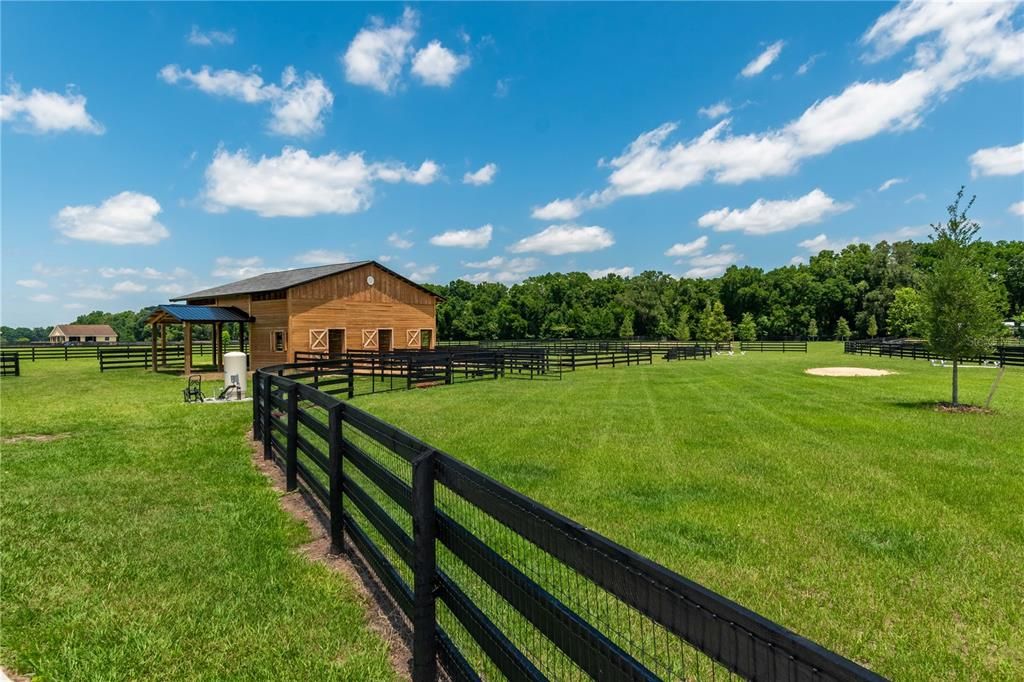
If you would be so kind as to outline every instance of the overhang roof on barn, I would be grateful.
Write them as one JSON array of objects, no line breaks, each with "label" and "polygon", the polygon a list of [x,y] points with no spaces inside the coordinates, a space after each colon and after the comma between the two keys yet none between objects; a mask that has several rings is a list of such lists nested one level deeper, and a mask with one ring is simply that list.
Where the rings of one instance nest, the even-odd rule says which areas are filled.
[{"label": "overhang roof on barn", "polygon": [[251,319],[245,312],[235,307],[207,306],[180,304],[158,305],[147,319],[147,324],[160,321],[174,323],[192,322],[201,323],[226,322],[247,322]]},{"label": "overhang roof on barn", "polygon": [[441,297],[415,282],[372,260],[309,267],[266,273],[249,278],[177,297],[169,300],[176,301],[225,296],[250,294],[282,290],[322,278],[372,264],[417,288],[437,298]]}]

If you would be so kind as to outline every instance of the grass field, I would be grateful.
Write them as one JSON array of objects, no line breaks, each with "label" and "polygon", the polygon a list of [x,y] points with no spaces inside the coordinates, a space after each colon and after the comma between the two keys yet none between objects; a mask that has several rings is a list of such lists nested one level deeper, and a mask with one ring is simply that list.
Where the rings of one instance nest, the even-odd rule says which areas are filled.
[{"label": "grass field", "polygon": [[[1024,369],[1008,369],[989,415],[936,413],[931,405],[949,398],[950,371],[919,361],[844,356],[838,344],[813,344],[808,354],[761,354],[618,369],[581,370],[561,380],[509,380],[356,398],[356,403],[575,519],[713,589],[894,679],[1024,679]],[[803,375],[804,368],[845,365],[891,369],[898,375],[876,378],[826,378]],[[961,372],[963,401],[983,402],[996,370],[967,368]]]},{"label": "grass field", "polygon": [[[94,360],[24,362],[22,377],[2,379],[2,445],[0,528],[2,539],[0,606],[0,662],[7,670],[35,674],[39,680],[159,679],[392,679],[387,645],[365,627],[365,611],[351,583],[294,552],[308,537],[308,530],[281,511],[274,491],[252,465],[243,436],[251,420],[251,405],[191,406],[181,405],[182,379],[133,369],[100,374]],[[47,442],[6,442],[21,434],[55,434],[63,437]]]},{"label": "grass field", "polygon": [[[801,633],[896,679],[1012,679],[1024,676],[1024,372],[1008,369],[990,415],[937,414],[930,405],[949,398],[949,372],[923,362],[844,356],[836,344],[813,344],[809,354],[768,354],[623,368],[585,369],[558,379],[489,381],[360,397],[355,402],[556,509]],[[280,511],[275,493],[251,464],[243,436],[249,424],[251,405],[181,406],[181,379],[132,369],[99,374],[94,360],[24,363],[25,377],[2,379],[2,435],[64,434],[53,442],[5,442],[1,456],[0,664],[45,679],[387,679],[393,676],[385,644],[365,628],[364,611],[352,585],[293,551],[308,539],[306,530]],[[807,366],[874,366],[900,372],[883,378],[822,378],[803,375]],[[964,369],[962,399],[982,402],[995,371]]]}]

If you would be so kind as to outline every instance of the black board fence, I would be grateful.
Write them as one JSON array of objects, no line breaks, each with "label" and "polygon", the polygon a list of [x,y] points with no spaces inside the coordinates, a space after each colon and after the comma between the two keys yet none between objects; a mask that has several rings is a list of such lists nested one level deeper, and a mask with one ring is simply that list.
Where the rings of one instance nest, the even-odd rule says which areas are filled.
[{"label": "black board fence", "polygon": [[[98,356],[100,372],[117,369],[136,368],[147,368],[151,366],[151,348],[140,346],[112,347],[99,349]],[[165,349],[158,347],[156,354],[161,367],[178,368],[184,368],[184,346],[169,346]]]},{"label": "black board fence", "polygon": [[[36,344],[32,345],[4,345],[0,350],[4,352],[17,353],[22,359],[33,362],[47,360],[71,360],[85,358],[99,358],[102,353],[115,349],[131,351],[140,351],[144,349],[151,349],[151,341],[146,342],[105,344],[53,345]],[[193,355],[212,355],[212,343],[208,341],[193,341]],[[242,349],[236,340],[225,345],[225,352],[243,350],[248,352],[248,341]],[[168,354],[173,349],[179,349],[183,352],[183,343],[167,343]]]},{"label": "black board fence", "polygon": [[0,376],[20,376],[21,372],[20,367],[20,359],[19,354],[10,352],[0,352]]},{"label": "black board fence", "polygon": [[[932,360],[950,360],[945,356],[932,352],[925,344],[900,341],[862,340],[844,342],[844,353],[894,358]],[[1024,346],[1010,343],[994,345],[990,353],[963,360],[969,364],[978,364],[993,363],[1005,366],[1024,367]]]},{"label": "black board fence", "polygon": [[806,341],[777,340],[764,340],[760,341],[740,341],[740,350],[746,352],[801,352],[806,353],[808,348]]},{"label": "black board fence", "polygon": [[500,483],[426,443],[364,411],[285,374],[304,375],[309,367],[286,365],[258,370],[253,381],[253,431],[266,457],[284,469],[287,488],[300,490],[327,515],[333,551],[355,552],[398,606],[412,630],[412,671],[415,682],[437,679],[440,667],[452,680],[507,679],[520,680],[571,679],[629,680],[731,678],[796,681],[881,680],[876,674],[613,542]]}]

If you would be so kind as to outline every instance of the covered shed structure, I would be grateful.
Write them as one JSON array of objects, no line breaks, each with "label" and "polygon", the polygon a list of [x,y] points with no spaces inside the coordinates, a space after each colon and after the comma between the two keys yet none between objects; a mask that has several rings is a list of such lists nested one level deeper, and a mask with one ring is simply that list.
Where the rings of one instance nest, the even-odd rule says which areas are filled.
[{"label": "covered shed structure", "polygon": [[152,344],[151,353],[152,367],[154,371],[167,366],[167,325],[183,325],[184,359],[184,370],[187,375],[192,371],[192,327],[197,324],[208,324],[212,326],[212,347],[213,367],[218,370],[223,369],[223,356],[224,352],[221,332],[225,323],[239,323],[240,337],[240,347],[245,348],[246,324],[252,320],[244,311],[234,307],[202,306],[182,304],[158,305],[145,321],[152,326]]},{"label": "covered shed structure", "polygon": [[358,261],[272,272],[181,296],[171,300],[184,301],[191,314],[201,314],[193,309],[234,310],[232,314],[244,316],[250,332],[250,369],[296,361],[296,352],[337,354],[352,351],[387,351],[403,349],[433,349],[436,343],[436,307],[441,297],[425,287],[374,261]]}]

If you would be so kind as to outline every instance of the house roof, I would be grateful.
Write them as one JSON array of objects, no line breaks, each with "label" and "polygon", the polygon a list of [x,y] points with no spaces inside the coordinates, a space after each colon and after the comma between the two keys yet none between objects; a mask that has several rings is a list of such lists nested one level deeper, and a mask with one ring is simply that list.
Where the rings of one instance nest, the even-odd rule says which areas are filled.
[{"label": "house roof", "polygon": [[105,324],[88,325],[63,324],[55,326],[51,333],[57,332],[61,335],[66,336],[117,336],[117,332],[110,326]]},{"label": "house roof", "polygon": [[246,322],[251,319],[245,312],[235,307],[207,306],[180,304],[167,304],[157,306],[146,321],[151,322],[156,319],[168,317],[177,322],[198,322],[202,323],[217,322]]},{"label": "house roof", "polygon": [[224,296],[259,293],[286,289],[318,279],[372,264],[398,278],[435,297],[441,298],[419,284],[371,260],[360,261],[302,268],[266,273],[234,282],[194,292],[170,299],[172,301],[177,301]]}]

